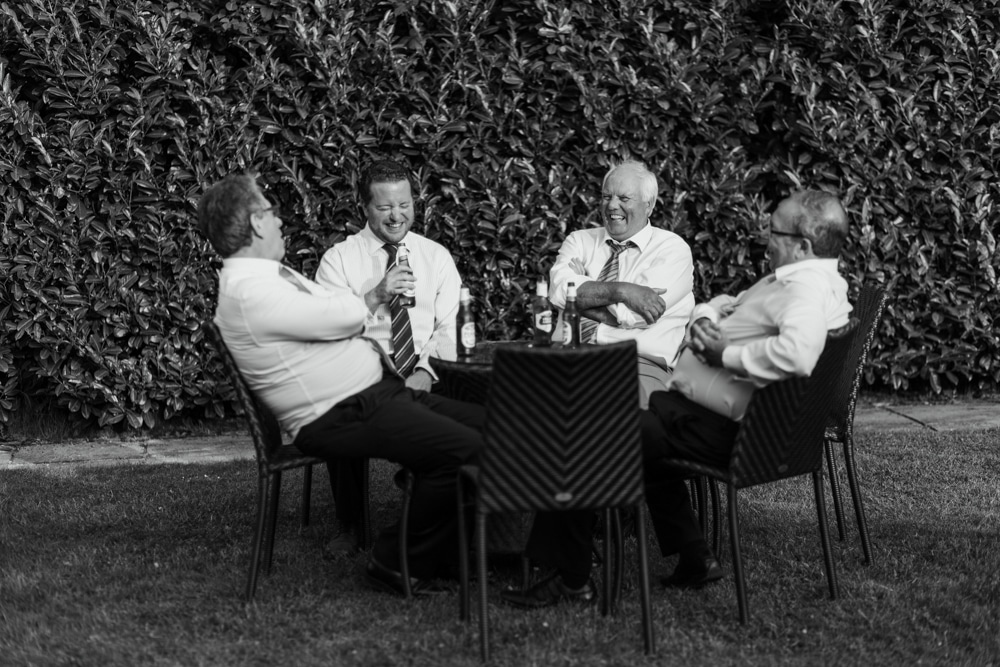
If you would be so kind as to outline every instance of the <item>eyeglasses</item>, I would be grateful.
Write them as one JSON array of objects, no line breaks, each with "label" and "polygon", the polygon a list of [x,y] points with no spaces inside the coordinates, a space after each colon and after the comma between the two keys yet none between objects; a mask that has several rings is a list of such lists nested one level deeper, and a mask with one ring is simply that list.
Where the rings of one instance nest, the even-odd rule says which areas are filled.
[{"label": "eyeglasses", "polygon": [[262,213],[271,212],[274,217],[281,218],[281,213],[279,205],[272,205],[265,208],[258,209],[251,212],[251,215],[255,213]]},{"label": "eyeglasses", "polygon": [[797,233],[782,231],[781,230],[769,229],[769,234],[772,236],[781,236],[799,238],[805,238],[805,236],[801,234]]}]

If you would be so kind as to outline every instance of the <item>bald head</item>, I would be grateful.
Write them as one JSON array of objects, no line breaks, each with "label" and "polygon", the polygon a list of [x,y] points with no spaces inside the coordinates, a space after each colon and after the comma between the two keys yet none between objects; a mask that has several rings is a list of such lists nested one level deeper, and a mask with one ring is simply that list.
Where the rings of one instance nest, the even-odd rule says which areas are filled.
[{"label": "bald head", "polygon": [[848,223],[846,211],[836,196],[825,191],[809,189],[794,192],[787,199],[799,205],[799,212],[790,220],[795,231],[811,241],[813,254],[818,257],[827,258],[837,258],[848,235]]}]

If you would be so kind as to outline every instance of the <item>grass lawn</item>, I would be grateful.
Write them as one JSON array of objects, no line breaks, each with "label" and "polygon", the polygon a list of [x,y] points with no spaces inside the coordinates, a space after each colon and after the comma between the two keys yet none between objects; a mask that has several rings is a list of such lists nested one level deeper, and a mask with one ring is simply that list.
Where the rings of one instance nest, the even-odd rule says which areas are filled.
[{"label": "grass lawn", "polygon": [[[330,531],[332,503],[324,471],[317,469],[312,527],[298,527],[299,473],[286,474],[272,576],[262,578],[254,604],[242,602],[254,510],[256,469],[249,461],[209,465],[135,465],[6,470],[0,477],[0,665],[477,665],[478,633],[475,618],[467,628],[457,620],[457,598],[406,601],[367,589],[359,577],[365,556],[346,562],[324,562],[319,547]],[[643,656],[637,591],[627,589],[618,616],[604,619],[596,610],[572,607],[528,613],[498,605],[497,588],[514,580],[516,568],[499,568],[491,578],[493,664],[502,665],[706,665],[735,664],[1000,665],[1000,431],[869,433],[858,437],[875,563],[864,567],[853,520],[845,542],[834,542],[842,597],[828,600],[809,478],[742,492],[743,538],[751,614],[747,627],[738,624],[732,579],[699,592],[668,592],[655,587],[653,598],[658,657]],[[377,466],[373,492],[376,522],[393,521],[399,498],[389,479],[389,467]],[[653,546],[651,559],[654,576],[673,567]],[[728,546],[723,548],[723,566],[730,567]]]}]

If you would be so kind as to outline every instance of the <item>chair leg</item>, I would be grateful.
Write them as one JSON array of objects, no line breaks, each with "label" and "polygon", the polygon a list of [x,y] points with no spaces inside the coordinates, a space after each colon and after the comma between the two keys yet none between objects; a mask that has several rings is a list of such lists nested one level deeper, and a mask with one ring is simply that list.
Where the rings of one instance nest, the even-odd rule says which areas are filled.
[{"label": "chair leg", "polygon": [[835,454],[831,441],[828,439],[824,439],[824,450],[826,457],[830,481],[831,492],[837,524],[839,541],[845,541],[845,519],[843,509],[841,487]]},{"label": "chair leg", "polygon": [[358,537],[359,546],[362,550],[366,550],[372,546],[370,504],[370,459],[366,458],[363,461],[362,487],[361,492],[362,497],[361,520],[361,524]]},{"label": "chair leg", "polygon": [[[610,600],[612,605],[611,610],[611,614],[615,613],[617,603],[620,598],[623,585],[624,573],[624,556],[625,536],[622,522],[620,516],[621,509],[613,509],[612,513],[614,533],[613,532],[614,548],[614,573],[613,586]],[[634,520],[638,520],[635,514],[630,508],[624,508],[633,514]]]},{"label": "chair leg", "polygon": [[740,623],[745,625],[748,620],[748,606],[742,561],[741,559],[740,538],[738,524],[737,489],[731,482],[728,486],[728,509],[730,536],[734,575],[736,585],[738,606]]},{"label": "chair leg", "polygon": [[477,548],[476,552],[478,572],[478,592],[481,658],[484,663],[489,660],[488,616],[487,601],[486,554],[486,547],[487,543],[486,532],[487,515],[477,510],[477,523],[476,527],[477,537]]},{"label": "chair leg", "polygon": [[458,533],[459,593],[459,619],[464,622],[468,622],[470,609],[469,596],[470,592],[468,558],[469,548],[468,533],[466,522],[465,502],[466,496],[463,476],[459,474],[457,481]]},{"label": "chair leg", "polygon": [[856,460],[854,454],[854,443],[852,434],[848,434],[844,443],[844,450],[845,464],[862,546],[865,565],[870,565],[872,561],[872,555],[867,523],[860,486],[857,475]]},{"label": "chair leg", "polygon": [[309,525],[310,517],[310,505],[312,482],[313,465],[304,466],[303,475],[302,505],[301,516],[301,526],[304,528]]},{"label": "chair leg", "polygon": [[703,476],[698,476],[692,480],[695,489],[696,505],[696,509],[699,519],[702,535],[707,536],[708,532],[708,512],[709,508],[707,502],[707,479]]},{"label": "chair leg", "polygon": [[817,471],[812,472],[820,533],[823,550],[824,560],[830,595],[830,599],[837,599],[838,588],[832,553],[832,547],[829,536],[827,524],[823,482],[822,481],[822,467]]},{"label": "chair leg", "polygon": [[282,472],[278,471],[271,474],[271,486],[265,538],[264,569],[266,574],[270,574],[273,558],[273,548],[278,514]]},{"label": "chair leg", "polygon": [[645,520],[645,513],[644,500],[636,504],[636,529],[638,560],[639,585],[642,607],[642,618],[644,647],[646,655],[656,655],[650,594],[650,577],[648,564]]},{"label": "chair leg", "polygon": [[410,509],[410,505],[415,483],[414,475],[407,469],[405,473],[404,495],[399,526],[399,552],[398,556],[403,583],[404,596],[409,599],[412,595],[408,558],[408,528]]},{"label": "chair leg", "polygon": [[603,510],[604,517],[603,526],[603,561],[602,565],[603,573],[603,594],[601,595],[600,606],[602,615],[606,616],[611,612],[612,604],[612,591],[613,587],[612,576],[612,566],[613,550],[611,542],[613,532],[611,523],[613,510],[610,507]]},{"label": "chair leg", "polygon": [[710,491],[712,506],[712,544],[713,552],[717,557],[720,555],[721,533],[721,521],[720,496],[718,488],[718,482],[714,479],[706,479]]},{"label": "chair leg", "polygon": [[248,602],[252,600],[255,594],[261,560],[262,543],[264,539],[268,501],[269,481],[267,477],[261,475],[258,480],[258,491],[257,516],[255,522],[255,527],[245,597]]}]

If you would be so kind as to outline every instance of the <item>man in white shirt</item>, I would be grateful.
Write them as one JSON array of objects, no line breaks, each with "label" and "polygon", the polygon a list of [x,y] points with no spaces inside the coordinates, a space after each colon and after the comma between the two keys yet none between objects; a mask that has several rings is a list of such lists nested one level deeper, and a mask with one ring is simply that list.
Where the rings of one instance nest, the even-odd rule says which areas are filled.
[{"label": "man in white shirt", "polygon": [[603,181],[601,211],[604,227],[574,231],[564,240],[550,274],[550,299],[559,310],[565,307],[567,286],[572,281],[577,287],[577,306],[582,313],[581,337],[585,343],[606,344],[632,339],[636,341],[639,354],[640,405],[645,408],[650,393],[664,388],[695,301],[693,295],[693,262],[690,248],[681,237],[669,231],[652,226],[650,219],[658,192],[657,178],[642,163],[627,161],[609,170]]},{"label": "man in white shirt", "polygon": [[[663,556],[680,554],[675,572],[660,579],[665,587],[698,588],[722,578],[723,573],[700,530],[683,479],[658,469],[657,461],[664,458],[681,458],[726,467],[741,417],[754,388],[794,376],[809,376],[824,347],[828,331],[847,324],[851,310],[847,297],[847,282],[837,273],[838,256],[848,232],[847,214],[834,194],[805,189],[781,201],[771,217],[768,247],[769,259],[774,272],[734,298],[723,296],[697,307],[692,314],[688,342],[675,369],[669,391],[655,392],[641,418],[647,502]],[[593,585],[578,586],[581,577],[590,577],[590,515],[551,514],[538,516],[526,554],[556,567],[556,575],[527,590],[504,593],[506,601],[521,607],[547,606],[565,600],[587,601],[593,598]]]},{"label": "man in white shirt", "polygon": [[[280,214],[260,191],[252,175],[232,175],[208,189],[199,202],[199,226],[223,260],[215,322],[249,387],[274,413],[301,451],[326,458],[385,458],[412,469],[418,479],[411,503],[409,538],[410,567],[417,593],[433,592],[432,579],[441,573],[441,567],[456,558],[455,478],[458,467],[475,460],[482,443],[483,408],[409,389],[377,343],[362,336],[370,309],[364,300],[346,289],[325,288],[280,263],[285,251]],[[377,537],[366,571],[367,581],[380,589],[401,593],[403,584],[398,562],[398,526],[391,526]]]},{"label": "man in white shirt", "polygon": [[[429,392],[436,377],[429,360],[430,356],[451,360],[456,358],[455,324],[461,285],[461,279],[450,252],[441,245],[411,230],[414,221],[415,205],[409,173],[403,165],[387,159],[373,163],[361,173],[358,184],[358,196],[368,224],[363,229],[331,247],[323,256],[316,273],[316,282],[326,287],[349,290],[363,299],[368,308],[365,325],[366,335],[376,340],[394,360],[408,387]],[[327,555],[353,551],[356,545],[356,527],[361,508],[363,468],[358,461],[330,464],[330,473],[338,515],[339,531],[325,547]],[[391,303],[409,289],[415,294],[415,306],[401,309]],[[407,248],[409,266],[394,262],[399,246]],[[409,336],[402,329],[401,317],[408,320]],[[410,342],[399,345],[393,342],[405,338]]]}]

